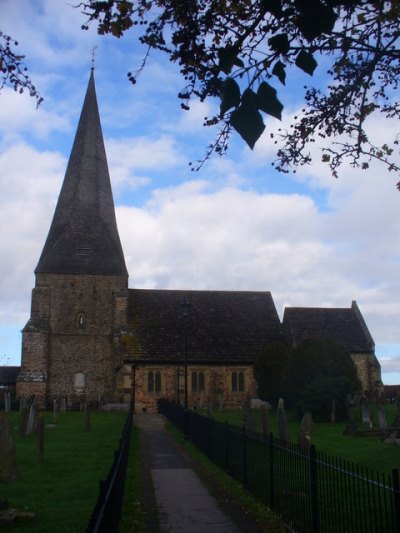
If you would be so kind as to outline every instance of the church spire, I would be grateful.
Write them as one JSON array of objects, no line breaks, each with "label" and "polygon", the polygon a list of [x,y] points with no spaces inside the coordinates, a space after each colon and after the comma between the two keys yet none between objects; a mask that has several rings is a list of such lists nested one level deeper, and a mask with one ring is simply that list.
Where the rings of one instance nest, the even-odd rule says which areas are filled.
[{"label": "church spire", "polygon": [[93,69],[91,73],[83,106],[74,142],[61,191],[49,233],[36,269],[35,273],[54,273],[116,275],[128,275],[117,228],[111,186],[96,96]]}]

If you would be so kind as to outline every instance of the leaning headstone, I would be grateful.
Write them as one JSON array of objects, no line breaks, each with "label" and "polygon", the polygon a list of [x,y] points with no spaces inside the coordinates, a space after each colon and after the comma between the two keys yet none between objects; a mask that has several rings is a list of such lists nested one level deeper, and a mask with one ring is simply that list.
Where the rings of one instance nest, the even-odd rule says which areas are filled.
[{"label": "leaning headstone", "polygon": [[270,432],[269,423],[269,415],[270,409],[264,406],[263,405],[260,409],[261,419],[261,424],[263,436],[267,438]]},{"label": "leaning headstone", "polygon": [[9,390],[5,390],[4,395],[4,408],[6,413],[9,413],[11,410],[11,397],[10,392]]},{"label": "leaning headstone", "polygon": [[204,406],[205,394],[205,392],[203,389],[200,394],[199,407],[201,410]]},{"label": "leaning headstone", "polygon": [[388,426],[387,423],[386,417],[383,405],[378,403],[377,404],[377,411],[379,428],[383,430],[386,430]]},{"label": "leaning headstone", "polygon": [[299,433],[299,443],[300,447],[304,452],[308,452],[312,444],[313,419],[311,413],[306,412],[303,417],[301,423],[301,427]]},{"label": "leaning headstone", "polygon": [[3,414],[0,417],[0,463],[2,471],[2,481],[7,482],[14,481],[17,477],[17,466],[16,449],[13,436],[12,424],[7,415]]},{"label": "leaning headstone", "polygon": [[37,421],[36,442],[36,453],[38,462],[42,462],[43,461],[44,449],[44,419],[42,414],[41,413],[38,417]]},{"label": "leaning headstone", "polygon": [[287,418],[284,406],[284,401],[281,397],[278,402],[277,414],[278,424],[278,428],[279,438],[282,445],[286,446],[288,441],[288,437]]},{"label": "leaning headstone", "polygon": [[222,413],[224,405],[224,398],[222,394],[221,393],[219,400],[219,412]]},{"label": "leaning headstone", "polygon": [[355,398],[349,394],[347,396],[346,402],[347,408],[348,422],[347,433],[350,435],[354,435],[357,429],[356,424],[354,418],[354,406]]},{"label": "leaning headstone", "polygon": [[35,431],[36,431],[37,417],[37,409],[35,404],[32,404],[30,408],[29,413],[26,432],[26,435],[29,435]]},{"label": "leaning headstone", "polygon": [[360,400],[361,412],[362,423],[368,425],[370,429],[371,427],[372,429],[372,424],[370,408],[368,398],[364,395],[363,395]]}]

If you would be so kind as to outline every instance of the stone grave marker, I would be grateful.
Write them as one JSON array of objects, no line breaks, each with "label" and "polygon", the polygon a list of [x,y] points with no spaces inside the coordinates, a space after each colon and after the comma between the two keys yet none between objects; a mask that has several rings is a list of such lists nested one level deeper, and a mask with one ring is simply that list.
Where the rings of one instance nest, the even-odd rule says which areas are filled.
[{"label": "stone grave marker", "polygon": [[58,404],[57,399],[53,399],[53,424],[57,424],[58,412]]},{"label": "stone grave marker", "polygon": [[299,433],[299,445],[303,452],[308,452],[312,444],[313,421],[311,413],[307,412],[303,416]]},{"label": "stone grave marker", "polygon": [[66,412],[66,407],[67,405],[66,398],[62,398],[61,400],[60,407],[60,411],[62,412]]},{"label": "stone grave marker", "polygon": [[11,395],[9,390],[5,390],[4,393],[4,408],[6,413],[9,413],[11,410]]},{"label": "stone grave marker", "polygon": [[205,392],[203,389],[200,394],[199,407],[201,410],[204,406],[205,396]]},{"label": "stone grave marker", "polygon": [[35,404],[33,403],[30,408],[26,430],[26,435],[30,435],[32,433],[36,431],[37,419],[37,409]]},{"label": "stone grave marker", "polygon": [[336,403],[335,399],[332,399],[331,403],[331,407],[330,418],[331,423],[335,423],[336,421]]},{"label": "stone grave marker", "polygon": [[372,423],[371,416],[370,407],[368,399],[365,395],[362,395],[360,402],[361,412],[362,423],[368,425],[371,430],[372,427]]},{"label": "stone grave marker", "polygon": [[288,437],[287,418],[284,405],[284,401],[281,397],[278,402],[277,414],[278,424],[278,428],[279,438],[282,445],[287,445],[288,441]]},{"label": "stone grave marker", "polygon": [[91,429],[91,421],[90,410],[88,404],[85,404],[84,411],[85,429],[86,431],[90,431]]},{"label": "stone grave marker", "polygon": [[20,417],[19,432],[20,436],[22,437],[26,436],[27,432],[27,428],[29,416],[29,409],[28,407],[24,407],[20,413]]},{"label": "stone grave marker", "polygon": [[208,405],[207,415],[209,418],[213,418],[213,405],[211,401],[210,401]]},{"label": "stone grave marker", "polygon": [[222,394],[221,393],[219,400],[219,412],[221,413],[223,412],[224,402],[224,398]]},{"label": "stone grave marker", "polygon": [[355,397],[352,397],[349,393],[347,396],[346,403],[347,407],[348,423],[348,427],[347,431],[349,435],[354,435],[357,429],[356,424],[354,418],[354,407]]},{"label": "stone grave marker", "polygon": [[13,430],[11,422],[6,414],[0,414],[0,463],[2,471],[2,480],[5,482],[10,482],[17,479],[17,464],[16,449],[13,436]]}]

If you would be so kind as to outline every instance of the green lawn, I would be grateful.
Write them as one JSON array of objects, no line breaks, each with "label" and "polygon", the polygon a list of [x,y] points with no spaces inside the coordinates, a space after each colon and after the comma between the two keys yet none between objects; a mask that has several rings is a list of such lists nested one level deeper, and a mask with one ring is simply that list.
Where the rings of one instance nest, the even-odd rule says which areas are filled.
[{"label": "green lawn", "polygon": [[[347,422],[339,422],[334,424],[328,423],[314,423],[312,441],[318,451],[341,458],[354,463],[382,472],[390,473],[393,468],[400,468],[400,447],[384,444],[380,437],[356,437],[343,435]],[[215,411],[214,418],[220,421],[227,421],[231,424],[242,425],[243,421],[243,412],[236,410],[221,412]],[[290,442],[297,442],[300,425],[300,421],[294,418],[292,414],[288,412],[288,433]],[[269,417],[270,430],[278,438],[278,428],[276,412],[272,411]],[[384,410],[389,424],[394,419],[396,412],[396,406],[387,406]],[[255,416],[258,424],[258,428],[261,432],[261,419],[257,412]],[[360,414],[356,412],[356,420],[361,420]],[[378,425],[374,419],[374,428]],[[361,422],[357,425],[361,428]]]},{"label": "green lawn", "polygon": [[[59,419],[55,428],[45,427],[44,460],[39,464],[36,458],[36,443],[34,435],[21,438],[18,431],[18,423],[19,417],[17,413],[11,413],[15,431],[19,477],[17,481],[10,483],[0,483],[0,499],[6,498],[11,506],[23,511],[35,512],[36,518],[31,524],[26,522],[2,527],[2,531],[19,531],[46,532],[55,531],[59,533],[84,531],[98,496],[99,479],[105,479],[113,461],[114,452],[118,447],[123,425],[127,416],[124,412],[91,413],[91,431],[85,431],[84,413],[76,412],[59,413]],[[46,427],[53,422],[53,413],[44,413]]]}]

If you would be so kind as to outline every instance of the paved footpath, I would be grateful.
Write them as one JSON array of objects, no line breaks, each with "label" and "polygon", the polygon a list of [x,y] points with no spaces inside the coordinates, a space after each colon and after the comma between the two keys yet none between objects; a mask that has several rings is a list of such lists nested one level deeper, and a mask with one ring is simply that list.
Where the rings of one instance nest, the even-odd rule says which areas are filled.
[{"label": "paved footpath", "polygon": [[135,415],[134,422],[141,430],[150,468],[159,515],[161,533],[236,533],[240,531],[230,518],[224,514],[213,497],[197,476],[177,447],[172,443],[172,438],[164,428],[165,420],[160,414],[145,414]]}]

